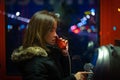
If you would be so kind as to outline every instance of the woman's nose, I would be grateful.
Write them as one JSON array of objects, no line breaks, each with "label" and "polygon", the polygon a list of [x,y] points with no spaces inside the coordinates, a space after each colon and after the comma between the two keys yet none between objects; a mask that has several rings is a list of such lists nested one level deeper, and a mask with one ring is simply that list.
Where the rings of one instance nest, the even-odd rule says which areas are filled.
[{"label": "woman's nose", "polygon": [[58,35],[59,34],[55,33],[55,37],[58,37]]}]

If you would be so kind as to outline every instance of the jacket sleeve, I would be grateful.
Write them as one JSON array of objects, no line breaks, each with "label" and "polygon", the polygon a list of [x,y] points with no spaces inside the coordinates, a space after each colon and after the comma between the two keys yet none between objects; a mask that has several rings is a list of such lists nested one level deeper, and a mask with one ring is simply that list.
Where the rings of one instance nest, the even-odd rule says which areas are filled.
[{"label": "jacket sleeve", "polygon": [[73,76],[75,75],[71,75],[67,77],[62,80],[75,80],[77,79]]},{"label": "jacket sleeve", "polygon": [[47,71],[44,65],[40,62],[35,60],[34,62],[34,60],[31,62],[29,62],[25,65],[23,75],[23,77],[24,75],[23,80],[47,80],[48,74],[47,76]]}]

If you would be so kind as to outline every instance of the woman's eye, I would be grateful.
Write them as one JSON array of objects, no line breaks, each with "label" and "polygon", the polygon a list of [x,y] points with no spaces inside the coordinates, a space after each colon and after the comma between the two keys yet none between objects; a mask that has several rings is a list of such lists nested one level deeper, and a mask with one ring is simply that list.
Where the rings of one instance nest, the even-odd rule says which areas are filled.
[{"label": "woman's eye", "polygon": [[57,30],[53,29],[50,29],[50,32],[55,32]]},{"label": "woman's eye", "polygon": [[55,30],[51,29],[50,28],[50,32],[53,32]]}]

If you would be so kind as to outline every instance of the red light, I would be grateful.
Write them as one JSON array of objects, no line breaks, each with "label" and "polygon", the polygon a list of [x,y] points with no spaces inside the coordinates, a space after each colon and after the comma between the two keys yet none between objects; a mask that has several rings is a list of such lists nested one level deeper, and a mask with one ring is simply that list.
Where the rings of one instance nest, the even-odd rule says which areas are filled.
[{"label": "red light", "polygon": [[78,34],[80,32],[80,28],[77,28],[72,31],[73,32],[76,34]]},{"label": "red light", "polygon": [[76,34],[78,34],[80,32],[80,28],[78,27],[76,26],[78,25],[75,25],[71,26],[71,31]]}]

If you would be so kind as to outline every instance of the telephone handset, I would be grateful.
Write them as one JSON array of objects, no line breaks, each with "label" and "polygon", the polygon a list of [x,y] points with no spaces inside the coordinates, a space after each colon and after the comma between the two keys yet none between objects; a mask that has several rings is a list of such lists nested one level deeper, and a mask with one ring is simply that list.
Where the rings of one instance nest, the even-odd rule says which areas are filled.
[{"label": "telephone handset", "polygon": [[61,49],[66,49],[66,48],[67,42],[66,44],[65,40],[61,39],[63,38],[56,37],[56,42],[57,46]]}]

